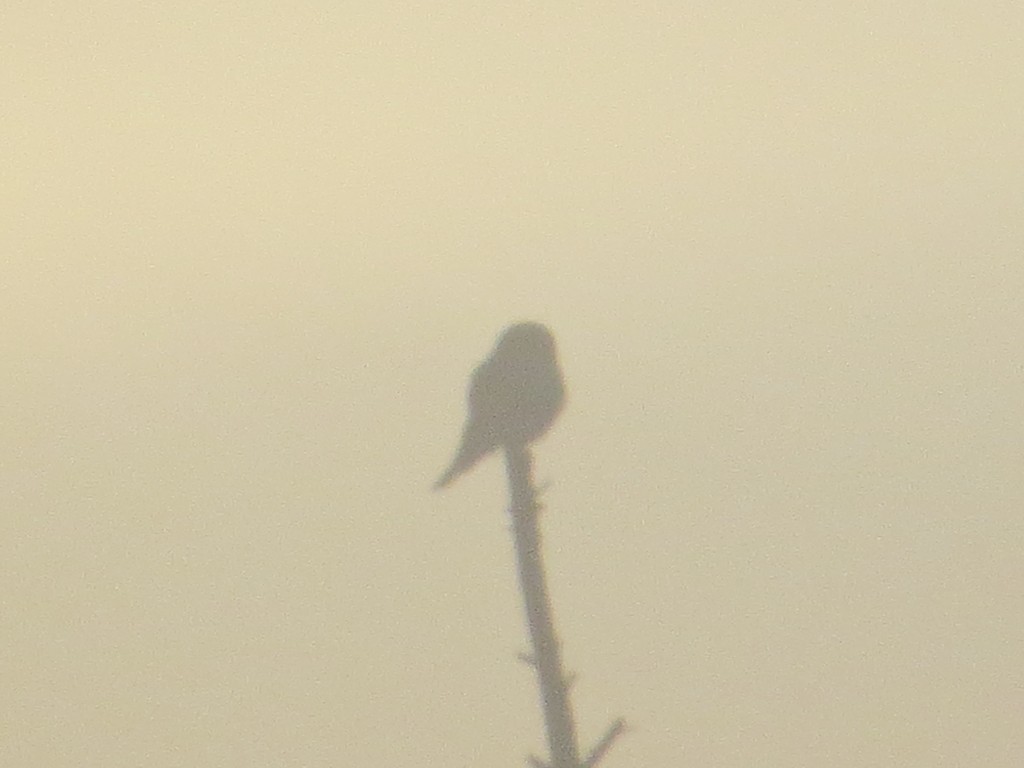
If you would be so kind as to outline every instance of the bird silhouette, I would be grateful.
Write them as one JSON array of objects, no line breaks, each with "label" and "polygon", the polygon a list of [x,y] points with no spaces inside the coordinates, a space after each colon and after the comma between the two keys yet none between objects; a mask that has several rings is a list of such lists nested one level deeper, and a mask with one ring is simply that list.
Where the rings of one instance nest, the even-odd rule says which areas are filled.
[{"label": "bird silhouette", "polygon": [[468,413],[459,448],[449,467],[434,485],[435,489],[442,489],[492,451],[500,447],[525,446],[544,434],[562,409],[565,399],[563,378],[558,364],[553,336],[544,325],[534,322],[523,322],[508,327],[500,336],[490,356],[473,371],[468,391]]}]

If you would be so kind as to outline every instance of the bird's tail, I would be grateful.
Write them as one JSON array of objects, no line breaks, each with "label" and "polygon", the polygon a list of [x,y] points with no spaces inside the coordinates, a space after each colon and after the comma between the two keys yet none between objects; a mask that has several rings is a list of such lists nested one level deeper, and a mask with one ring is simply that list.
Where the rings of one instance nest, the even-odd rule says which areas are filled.
[{"label": "bird's tail", "polygon": [[443,489],[451,483],[459,472],[459,471],[453,463],[438,480],[434,483],[433,487],[434,491]]},{"label": "bird's tail", "polygon": [[445,488],[459,476],[470,469],[488,453],[488,449],[467,449],[466,445],[464,444],[449,467],[433,486],[434,490],[439,490]]}]

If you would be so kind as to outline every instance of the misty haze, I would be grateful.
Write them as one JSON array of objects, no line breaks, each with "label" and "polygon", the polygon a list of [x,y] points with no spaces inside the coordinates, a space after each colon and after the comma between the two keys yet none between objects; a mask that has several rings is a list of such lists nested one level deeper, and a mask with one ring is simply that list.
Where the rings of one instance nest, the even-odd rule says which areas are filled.
[{"label": "misty haze", "polygon": [[[1024,10],[1012,3],[725,4],[243,3],[98,6],[14,2],[3,13],[0,219],[2,382],[0,533],[0,765],[15,768],[161,768],[519,766],[547,750],[510,525],[505,443],[531,442],[547,576],[581,744],[592,745],[620,715],[628,723],[600,767],[1024,766],[1024,439],[1024,45]],[[526,320],[551,330],[552,349],[539,336],[501,351],[502,332]],[[466,396],[481,365],[483,412],[474,428]],[[451,465],[455,471],[443,493],[430,488]]]}]

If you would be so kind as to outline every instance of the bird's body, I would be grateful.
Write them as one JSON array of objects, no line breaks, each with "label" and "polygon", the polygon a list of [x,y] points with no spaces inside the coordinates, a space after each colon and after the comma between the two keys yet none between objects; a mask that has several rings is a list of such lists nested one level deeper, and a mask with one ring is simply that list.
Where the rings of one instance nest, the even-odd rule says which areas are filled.
[{"label": "bird's body", "polygon": [[468,395],[468,414],[459,449],[452,463],[435,485],[436,489],[443,488],[493,450],[508,446],[525,446],[545,433],[564,406],[565,390],[552,335],[546,327],[538,323],[527,322],[510,326],[499,338],[491,355],[476,368],[471,378]]}]

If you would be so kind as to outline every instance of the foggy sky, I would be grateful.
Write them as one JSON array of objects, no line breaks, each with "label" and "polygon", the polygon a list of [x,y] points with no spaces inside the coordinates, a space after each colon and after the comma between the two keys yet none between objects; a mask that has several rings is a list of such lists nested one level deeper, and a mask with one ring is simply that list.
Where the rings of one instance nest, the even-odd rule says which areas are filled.
[{"label": "foggy sky", "polygon": [[1019,712],[1024,711],[1024,472],[1024,309],[1024,11],[1005,3],[724,4],[418,3],[177,3],[167,7],[13,3],[3,14],[0,222],[3,427],[0,431],[0,677],[0,764],[14,766],[513,766],[544,747],[534,679],[516,655],[528,647],[514,572],[501,461],[492,457],[441,495],[429,491],[459,437],[468,375],[507,323],[534,318],[554,330],[568,386],[568,408],[536,451],[551,590],[584,744],[620,714],[630,723],[605,766],[1018,766],[1024,758]]}]

